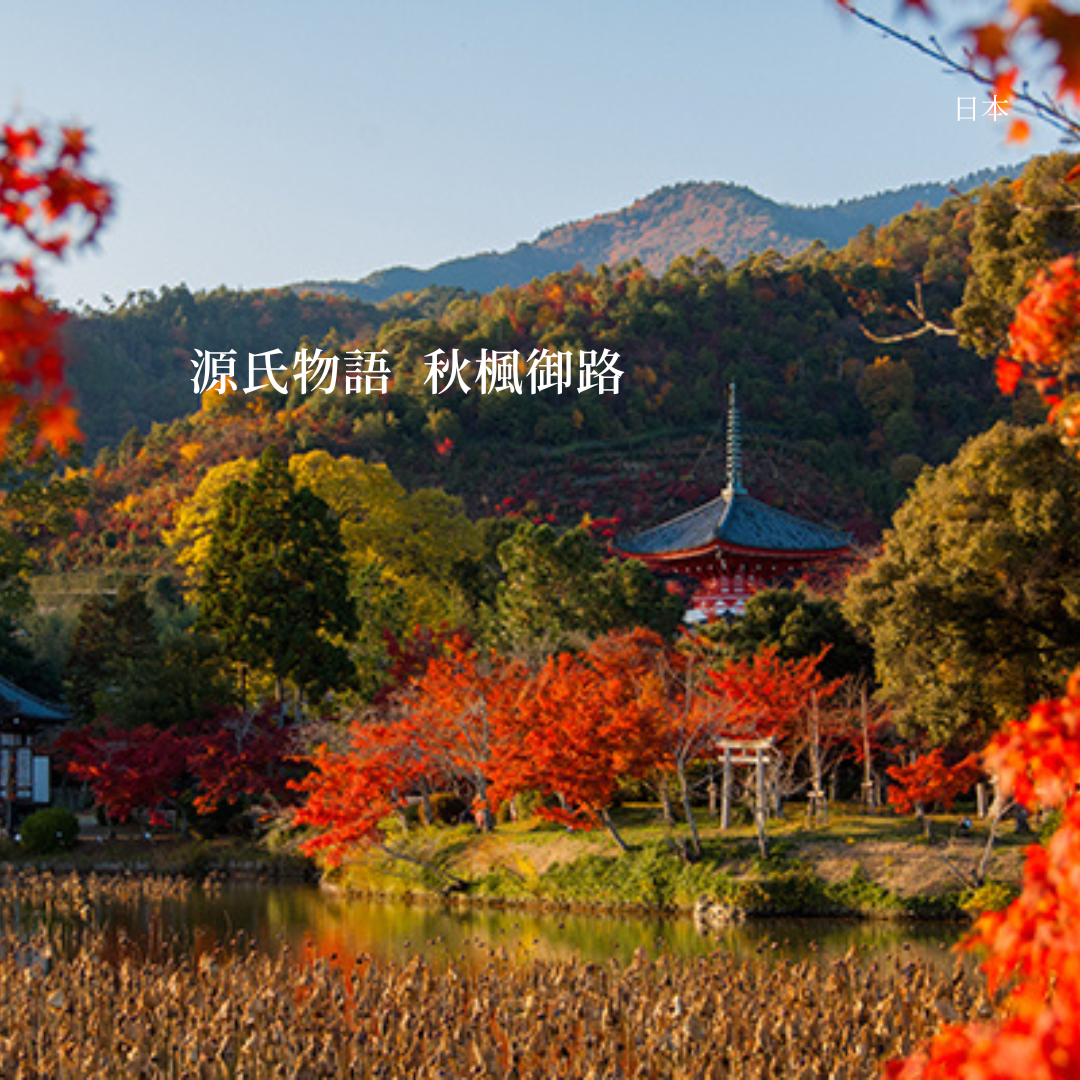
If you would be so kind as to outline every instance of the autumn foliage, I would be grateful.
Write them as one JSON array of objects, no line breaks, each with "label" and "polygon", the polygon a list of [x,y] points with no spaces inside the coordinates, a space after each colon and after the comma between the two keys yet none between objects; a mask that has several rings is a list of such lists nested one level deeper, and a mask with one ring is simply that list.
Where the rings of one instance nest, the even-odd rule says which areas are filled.
[{"label": "autumn foliage", "polygon": [[[984,967],[992,990],[1004,995],[997,1021],[946,1027],[923,1052],[887,1066],[888,1076],[902,1080],[942,1080],[962,1077],[971,1080],[1066,1080],[1080,1075],[1080,816],[1080,674],[1071,677],[1064,697],[1035,704],[1025,720],[1011,722],[992,742],[985,755],[986,768],[999,777],[1001,790],[1029,809],[1056,808],[1062,821],[1048,844],[1028,848],[1022,894],[1008,909],[981,916],[970,944],[988,951]],[[1010,393],[1023,381],[1034,385],[1073,443],[1080,434],[1080,399],[1076,396],[1080,337],[1080,285],[1075,256],[1070,254],[1037,273],[1010,326],[1008,348],[997,364],[998,385]],[[1080,104],[1080,16],[1049,0],[1012,0],[1000,18],[974,31],[975,50],[995,70],[1006,91],[1016,83],[1018,46],[1025,38],[1051,47],[1058,76],[1058,95]],[[1071,185],[1079,179],[1075,168],[1064,180]]]},{"label": "autumn foliage", "polygon": [[156,810],[174,795],[186,765],[186,743],[182,736],[147,725],[129,730],[106,726],[98,730],[85,728],[65,733],[61,738],[58,749],[69,758],[67,771],[77,779],[87,782],[98,806],[102,807],[111,820],[125,823],[139,810]]},{"label": "autumn foliage", "polygon": [[185,731],[146,724],[129,730],[107,723],[70,730],[61,735],[56,745],[58,760],[72,777],[87,783],[97,805],[115,822],[128,822],[138,813],[174,807],[183,794],[190,791],[196,812],[204,815],[245,798],[281,803],[289,799],[288,779],[292,752],[292,733],[274,706],[253,713],[241,710],[225,711],[201,728]]},{"label": "autumn foliage", "polygon": [[25,423],[37,427],[39,444],[50,444],[62,453],[71,439],[79,437],[75,411],[63,383],[64,361],[58,334],[64,317],[43,298],[38,287],[38,267],[42,258],[60,259],[71,247],[91,243],[113,207],[109,189],[82,172],[88,149],[84,131],[64,128],[56,139],[47,139],[36,126],[18,128],[8,125],[0,131],[0,225],[14,242],[14,251],[0,250],[0,453],[12,424]]},{"label": "autumn foliage", "polygon": [[771,649],[749,661],[718,665],[709,678],[689,679],[694,660],[650,631],[641,628],[603,635],[582,652],[553,654],[537,669],[474,648],[465,637],[452,638],[428,661],[427,670],[385,701],[376,717],[352,721],[347,749],[319,746],[309,757],[313,771],[297,785],[305,800],[295,821],[317,829],[306,850],[325,852],[331,863],[341,861],[356,844],[387,842],[389,817],[436,790],[455,790],[472,808],[477,824],[487,828],[499,806],[528,791],[551,796],[538,815],[576,829],[608,828],[619,845],[623,843],[608,812],[621,782],[681,771],[689,758],[706,759],[715,754],[717,737],[774,737],[784,749],[798,754],[805,744],[808,704],[816,693],[823,702],[836,686],[823,680],[817,670],[819,658],[782,662]]},{"label": "autumn foliage", "polygon": [[1080,882],[1076,879],[1080,858],[1080,794],[1076,791],[1080,770],[1080,677],[1074,674],[1065,697],[1037,704],[1026,721],[1016,721],[994,739],[986,754],[987,767],[998,774],[1003,788],[1027,808],[1060,807],[1063,822],[1047,845],[1028,848],[1022,894],[1007,910],[982,915],[969,946],[986,948],[989,957],[983,965],[993,991],[1008,990],[1000,1022],[946,1027],[923,1053],[889,1066],[889,1076],[903,1080],[942,1080],[965,1076],[977,1080],[1066,1080],[1080,1075]]},{"label": "autumn foliage", "polygon": [[235,802],[244,797],[282,801],[288,798],[288,763],[293,751],[293,733],[276,706],[265,705],[256,712],[238,709],[229,711],[215,719],[204,733],[193,735],[188,742],[187,766],[198,787],[193,806],[200,813],[211,813],[221,805]]},{"label": "autumn foliage", "polygon": [[621,780],[642,777],[661,762],[661,741],[668,714],[668,698],[659,664],[664,645],[656,634],[640,629],[602,637],[582,655],[564,653],[549,658],[531,681],[517,706],[499,715],[494,799],[508,799],[525,790],[537,790],[560,796],[560,806],[540,809],[540,815],[573,828],[593,828],[606,822],[606,814]]},{"label": "autumn foliage", "polygon": [[948,766],[940,749],[918,756],[910,765],[888,767],[887,773],[895,782],[889,789],[888,800],[901,813],[912,813],[921,808],[925,811],[937,804],[948,810],[959,796],[970,790],[981,772],[976,755],[972,754],[953,766]]}]

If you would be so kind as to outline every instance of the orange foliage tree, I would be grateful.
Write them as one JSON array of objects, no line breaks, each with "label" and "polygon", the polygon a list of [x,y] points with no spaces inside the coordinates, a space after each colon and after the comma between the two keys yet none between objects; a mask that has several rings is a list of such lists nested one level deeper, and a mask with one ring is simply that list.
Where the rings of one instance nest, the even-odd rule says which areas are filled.
[{"label": "orange foliage tree", "polygon": [[997,1021],[945,1027],[927,1048],[906,1061],[889,1063],[888,1076],[902,1080],[1034,1080],[1072,1080],[1080,1074],[1080,881],[1077,874],[1080,856],[1080,674],[1073,674],[1065,698],[1038,703],[1025,721],[1015,721],[994,739],[986,753],[986,766],[998,775],[1002,789],[1027,808],[1061,807],[1062,823],[1049,843],[1028,848],[1021,896],[1006,910],[982,915],[968,947],[983,946],[989,955],[983,966],[994,993],[1010,987]]},{"label": "orange foliage tree", "polygon": [[493,825],[493,799],[488,789],[499,766],[493,759],[498,728],[504,716],[515,711],[523,695],[526,675],[522,664],[506,660],[494,651],[484,655],[469,645],[468,638],[457,636],[445,646],[445,655],[432,660],[423,676],[398,697],[397,706],[421,733],[420,744],[428,778],[465,789],[478,824],[485,830]]},{"label": "orange foliage tree", "polygon": [[497,732],[492,797],[497,800],[507,799],[524,790],[539,790],[558,796],[561,806],[541,809],[539,814],[575,829],[605,826],[621,849],[627,848],[608,811],[621,780],[643,777],[661,761],[663,728],[667,711],[667,696],[656,660],[663,643],[652,631],[641,629],[610,633],[596,640],[582,655],[563,653],[548,658],[514,708],[501,710],[495,718]]},{"label": "orange foliage tree", "polygon": [[976,755],[971,754],[955,765],[947,766],[940,748],[918,757],[907,766],[891,766],[886,771],[897,783],[889,789],[889,802],[901,813],[915,813],[923,823],[928,836],[930,832],[928,813],[936,803],[946,809],[950,808],[958,797],[972,787],[981,771]]},{"label": "orange foliage tree", "polygon": [[0,454],[14,423],[36,427],[39,446],[51,445],[63,454],[70,440],[79,437],[75,411],[63,380],[64,361],[59,334],[64,317],[39,292],[39,266],[43,258],[59,259],[72,247],[92,242],[113,206],[108,187],[87,177],[82,169],[89,150],[83,130],[64,128],[55,139],[46,138],[38,128],[7,125],[0,130],[0,225],[10,246],[0,251]]},{"label": "orange foliage tree", "polygon": [[442,654],[431,658],[423,675],[415,678],[386,704],[377,720],[356,719],[349,726],[349,747],[337,751],[321,744],[306,758],[313,770],[294,786],[305,800],[294,816],[297,824],[314,826],[319,832],[304,844],[305,853],[324,852],[331,865],[338,864],[353,846],[375,845],[394,857],[409,858],[389,843],[388,819],[402,814],[413,798],[424,797],[441,786],[468,791],[478,823],[487,828],[492,820],[489,788],[496,766],[493,760],[495,731],[499,714],[516,709],[524,682],[524,668],[493,654],[483,658],[462,635],[444,642]]},{"label": "orange foliage tree", "polygon": [[331,867],[338,865],[353,848],[371,844],[397,856],[387,839],[386,819],[396,812],[403,811],[412,792],[429,767],[422,753],[422,735],[413,724],[399,722],[383,724],[355,721],[350,724],[348,748],[339,751],[323,742],[304,758],[312,769],[304,779],[291,784],[304,801],[294,814],[294,823],[318,830],[301,845],[305,854],[323,853]]}]

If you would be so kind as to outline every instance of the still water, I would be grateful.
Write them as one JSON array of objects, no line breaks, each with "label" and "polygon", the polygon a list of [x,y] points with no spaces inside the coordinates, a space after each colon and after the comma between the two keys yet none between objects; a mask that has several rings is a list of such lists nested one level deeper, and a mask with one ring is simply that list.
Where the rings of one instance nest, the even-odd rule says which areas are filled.
[{"label": "still water", "polygon": [[127,904],[100,905],[93,919],[135,951],[152,954],[165,950],[257,949],[274,953],[286,947],[298,956],[311,952],[348,962],[362,955],[405,962],[420,953],[433,965],[483,963],[496,950],[519,960],[577,958],[587,961],[629,960],[638,948],[648,955],[706,956],[720,949],[742,958],[760,954],[791,959],[836,959],[855,947],[863,960],[918,958],[949,969],[955,963],[950,948],[965,934],[957,924],[869,922],[830,920],[761,920],[703,935],[690,918],[559,913],[347,899],[325,894],[313,886],[230,886],[209,893],[195,887],[185,898]]}]

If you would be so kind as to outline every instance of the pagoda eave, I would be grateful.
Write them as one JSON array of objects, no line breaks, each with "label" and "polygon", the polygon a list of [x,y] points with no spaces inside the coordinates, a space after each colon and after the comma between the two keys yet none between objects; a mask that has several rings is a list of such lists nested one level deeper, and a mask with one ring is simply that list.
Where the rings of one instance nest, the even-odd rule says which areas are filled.
[{"label": "pagoda eave", "polygon": [[618,555],[637,559],[647,564],[659,567],[673,564],[695,562],[711,558],[720,561],[729,556],[739,559],[758,559],[773,562],[808,562],[830,558],[840,554],[841,549],[817,549],[790,551],[745,547],[728,544],[717,543],[709,546],[691,549],[650,553],[646,552],[629,552],[615,548]]}]

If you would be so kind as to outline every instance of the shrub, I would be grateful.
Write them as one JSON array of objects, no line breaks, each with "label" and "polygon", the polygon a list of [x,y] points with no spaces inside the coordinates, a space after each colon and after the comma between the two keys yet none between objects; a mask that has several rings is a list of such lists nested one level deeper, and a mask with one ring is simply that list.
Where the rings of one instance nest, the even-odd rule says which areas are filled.
[{"label": "shrub", "polygon": [[1045,846],[1057,831],[1062,822],[1062,812],[1058,807],[1042,814],[1037,830],[1039,842]]},{"label": "shrub", "polygon": [[49,854],[73,847],[79,830],[78,820],[71,811],[60,808],[49,808],[36,811],[28,816],[21,826],[21,846],[26,853],[36,855]]},{"label": "shrub", "polygon": [[966,893],[960,903],[961,909],[973,916],[978,916],[986,912],[999,911],[1009,906],[1019,894],[1019,890],[1014,886],[997,881],[988,881],[978,888]]}]

